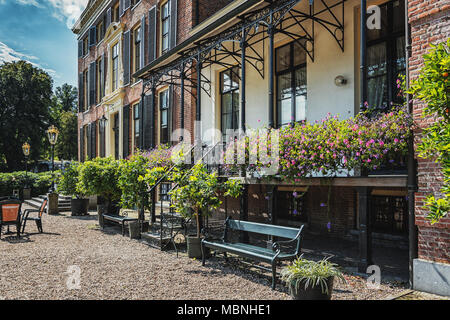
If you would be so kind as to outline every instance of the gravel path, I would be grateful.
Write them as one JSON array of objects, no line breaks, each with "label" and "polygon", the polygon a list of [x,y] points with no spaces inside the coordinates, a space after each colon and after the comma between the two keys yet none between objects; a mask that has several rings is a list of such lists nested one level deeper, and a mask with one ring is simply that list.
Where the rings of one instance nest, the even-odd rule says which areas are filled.
[{"label": "gravel path", "polygon": [[[249,270],[239,264],[226,264],[222,258],[211,258],[204,268],[199,260],[193,260],[182,254],[177,258],[173,252],[162,252],[136,240],[121,236],[119,230],[107,229],[106,233],[97,229],[95,215],[81,218],[64,215],[52,216],[44,215],[43,220],[44,234],[37,234],[34,223],[28,223],[25,236],[19,241],[10,235],[3,235],[0,244],[0,299],[234,299],[291,299],[281,284],[276,291],[270,289],[270,278],[259,271]],[[363,278],[347,275],[347,284],[335,283],[334,299],[381,299],[400,292],[405,288],[401,285],[383,284],[379,290],[368,289]],[[81,271],[79,289],[69,289],[67,284],[77,287],[77,282],[71,280],[77,272]]]}]

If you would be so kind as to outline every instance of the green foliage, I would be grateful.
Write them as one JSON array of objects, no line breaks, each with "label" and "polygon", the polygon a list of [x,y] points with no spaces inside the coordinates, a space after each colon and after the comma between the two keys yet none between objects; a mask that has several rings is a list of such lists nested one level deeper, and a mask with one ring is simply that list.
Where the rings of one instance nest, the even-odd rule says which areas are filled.
[{"label": "green foliage", "polygon": [[[211,211],[220,207],[222,203],[220,199],[220,194],[238,197],[242,192],[242,186],[238,180],[229,180],[224,183],[219,180],[216,172],[212,173],[208,173],[206,166],[201,163],[197,163],[190,171],[182,170],[177,167],[172,174],[171,178],[178,186],[172,189],[169,193],[173,202],[173,207],[181,214],[186,217],[195,217],[197,220],[197,226],[199,226],[199,214],[206,215],[210,215]],[[200,237],[200,230],[197,228],[197,236]]]},{"label": "green foliage", "polygon": [[120,162],[110,157],[104,158],[96,158],[82,163],[79,168],[79,180],[77,184],[77,188],[82,193],[89,196],[97,195],[111,202],[120,200],[121,192],[118,181],[120,176]]},{"label": "green foliage", "polygon": [[328,293],[328,289],[327,280],[331,277],[336,277],[342,281],[345,282],[342,272],[336,264],[330,262],[327,258],[317,262],[304,259],[300,256],[290,265],[284,268],[281,272],[281,278],[288,284],[292,284],[297,292],[302,286],[306,289],[309,287],[321,286],[322,293]]},{"label": "green foliage", "polygon": [[62,111],[65,112],[77,113],[77,108],[78,92],[77,88],[73,86],[66,83],[61,86],[62,87],[57,87],[55,91],[55,98],[56,96],[58,102],[61,106]]},{"label": "green foliage", "polygon": [[60,193],[67,196],[74,196],[79,199],[84,198],[85,195],[83,193],[78,187],[79,179],[79,175],[80,167],[83,165],[77,162],[72,162],[69,166],[68,165],[62,173],[58,183],[57,190]]},{"label": "green foliage", "polygon": [[23,143],[27,141],[31,146],[30,160],[39,160],[45,144],[45,131],[48,126],[48,122],[50,118],[49,106],[52,93],[52,79],[46,72],[33,66],[30,63],[23,61],[0,64],[0,158],[4,158],[6,162],[8,171],[13,171],[23,167],[24,157],[21,147]]},{"label": "green foliage", "polygon": [[449,80],[450,66],[450,39],[448,39],[446,44],[431,45],[432,48],[429,53],[423,56],[424,61],[424,65],[418,78],[412,83],[410,92],[414,97],[423,101],[427,105],[424,109],[423,117],[437,117],[438,119],[430,126],[424,129],[421,143],[418,146],[419,156],[423,158],[435,159],[442,167],[444,178],[444,183],[441,189],[442,196],[434,195],[428,195],[425,207],[430,211],[427,217],[433,225],[447,215],[450,210],[450,120],[449,112],[450,106],[450,84]]},{"label": "green foliage", "polygon": [[77,130],[78,126],[77,119],[77,115],[71,111],[63,111],[60,116],[59,123],[59,134],[57,143],[55,148],[55,152],[58,156],[59,159],[72,160],[77,159],[78,147],[78,141]]},{"label": "green foliage", "polygon": [[124,208],[130,209],[143,207],[150,210],[150,196],[147,191],[148,190],[147,183],[142,178],[146,173],[149,166],[149,159],[139,152],[133,155],[128,159],[121,162],[120,165],[120,174],[118,180],[118,185],[121,191],[121,206]]},{"label": "green foliage", "polygon": [[[32,195],[35,196],[47,193],[52,183],[53,177],[51,172],[34,173],[33,172],[17,171],[18,172],[4,173],[0,173],[0,196],[9,196],[13,194],[13,190],[20,190],[27,186],[31,186],[32,191]],[[55,175],[59,174],[55,171]]]}]

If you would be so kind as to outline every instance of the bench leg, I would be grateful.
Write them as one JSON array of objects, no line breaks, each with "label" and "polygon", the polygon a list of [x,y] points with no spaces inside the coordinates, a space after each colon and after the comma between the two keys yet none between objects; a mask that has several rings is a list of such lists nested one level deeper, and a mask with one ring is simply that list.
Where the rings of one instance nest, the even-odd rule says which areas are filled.
[{"label": "bench leg", "polygon": [[122,225],[122,236],[126,235],[125,234],[125,230],[124,232],[125,226],[124,228],[125,223],[123,220]]},{"label": "bench leg", "polygon": [[202,266],[205,266],[205,259],[206,261],[205,252],[204,245],[202,242],[201,244],[202,260]]},{"label": "bench leg", "polygon": [[277,278],[276,280],[276,263],[274,260],[272,263],[272,290],[275,290],[276,282]]},{"label": "bench leg", "polygon": [[224,254],[225,262],[229,263],[228,262],[228,257],[226,252],[222,253]]}]

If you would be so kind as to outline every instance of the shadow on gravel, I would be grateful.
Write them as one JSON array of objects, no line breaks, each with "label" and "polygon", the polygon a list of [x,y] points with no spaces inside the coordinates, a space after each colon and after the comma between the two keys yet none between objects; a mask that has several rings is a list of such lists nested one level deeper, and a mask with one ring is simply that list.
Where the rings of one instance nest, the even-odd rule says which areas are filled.
[{"label": "shadow on gravel", "polygon": [[70,219],[83,220],[85,221],[98,220],[98,216],[96,215],[86,215],[84,216],[64,216],[65,218]]},{"label": "shadow on gravel", "polygon": [[5,241],[12,244],[25,243],[34,242],[34,241],[30,239],[28,234],[26,235],[21,235],[20,239],[16,236],[2,236],[1,241]]}]

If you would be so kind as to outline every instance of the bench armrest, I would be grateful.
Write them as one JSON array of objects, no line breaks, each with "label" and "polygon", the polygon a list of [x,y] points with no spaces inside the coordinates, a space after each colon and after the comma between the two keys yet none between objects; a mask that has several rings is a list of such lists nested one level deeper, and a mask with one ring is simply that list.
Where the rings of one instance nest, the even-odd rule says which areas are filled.
[{"label": "bench armrest", "polygon": [[300,242],[301,242],[303,226],[302,225],[297,235],[294,239],[282,241],[278,241],[273,243],[272,246],[273,251],[276,251],[275,259],[281,252],[281,244],[288,244],[297,242],[295,252],[293,252],[293,255],[298,255],[300,250]]}]

